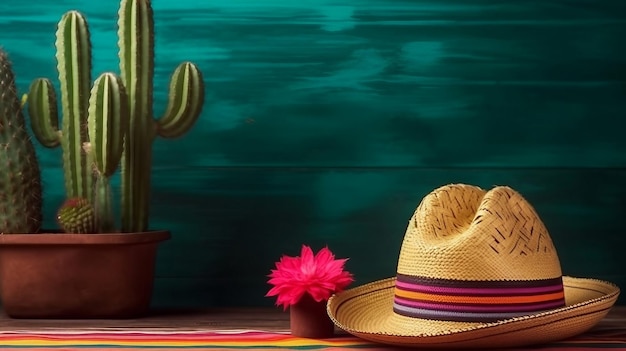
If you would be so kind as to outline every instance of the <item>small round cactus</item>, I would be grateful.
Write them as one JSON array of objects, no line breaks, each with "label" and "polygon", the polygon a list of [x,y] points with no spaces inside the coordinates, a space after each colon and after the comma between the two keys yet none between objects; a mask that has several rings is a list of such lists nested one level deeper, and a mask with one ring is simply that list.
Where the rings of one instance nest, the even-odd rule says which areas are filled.
[{"label": "small round cactus", "polygon": [[95,214],[93,206],[86,199],[77,197],[67,199],[59,209],[57,215],[57,221],[64,232],[68,233],[83,234],[96,232]]}]

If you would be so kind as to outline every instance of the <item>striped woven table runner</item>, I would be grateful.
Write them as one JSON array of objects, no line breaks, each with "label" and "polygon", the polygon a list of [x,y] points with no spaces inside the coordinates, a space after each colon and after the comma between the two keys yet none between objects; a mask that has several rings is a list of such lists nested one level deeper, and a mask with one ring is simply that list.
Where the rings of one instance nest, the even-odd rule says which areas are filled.
[{"label": "striped woven table runner", "polygon": [[[73,350],[77,349],[108,350],[140,349],[161,350],[197,349],[202,350],[245,349],[251,348],[292,350],[307,349],[327,349],[340,350],[345,349],[378,350],[392,349],[354,337],[345,335],[323,340],[292,337],[288,332],[269,332],[254,330],[172,331],[55,331],[0,331],[0,350],[20,349],[25,350]],[[532,349],[564,350],[599,349],[626,349],[626,329],[622,330],[605,330],[580,336],[566,341],[536,347]]]}]

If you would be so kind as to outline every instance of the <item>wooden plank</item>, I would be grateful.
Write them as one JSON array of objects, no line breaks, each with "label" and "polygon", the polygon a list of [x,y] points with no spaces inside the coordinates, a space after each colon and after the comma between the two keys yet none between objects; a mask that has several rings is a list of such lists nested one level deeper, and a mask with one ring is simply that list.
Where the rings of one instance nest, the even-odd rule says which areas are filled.
[{"label": "wooden plank", "polygon": [[463,182],[488,188],[494,185],[509,185],[524,195],[534,206],[549,230],[557,248],[564,273],[569,275],[595,277],[612,281],[626,287],[626,260],[620,249],[626,245],[621,224],[625,209],[626,190],[623,186],[626,170],[593,169],[332,169],[183,168],[158,171],[155,179],[159,185],[152,196],[154,227],[172,229],[173,239],[161,246],[156,294],[159,304],[235,306],[240,305],[269,305],[273,301],[264,297],[268,288],[266,275],[282,254],[298,255],[302,244],[311,245],[316,250],[327,244],[339,257],[350,257],[346,267],[354,272],[358,284],[394,275],[397,257],[407,222],[423,196],[438,186],[455,182]]},{"label": "wooden plank", "polygon": [[[279,2],[266,0],[252,2],[222,1],[202,3],[187,1],[155,3],[156,23],[155,113],[164,111],[168,79],[175,65],[184,60],[197,61],[207,80],[207,104],[199,123],[186,139],[158,143],[155,163],[197,166],[255,166],[401,166],[622,167],[626,165],[626,142],[621,133],[626,109],[623,94],[626,48],[621,44],[626,33],[626,4],[623,0],[585,1],[502,2],[497,5],[484,0],[458,1],[345,1],[341,6],[319,1]],[[91,21],[94,41],[94,73],[117,68],[114,19],[117,3],[98,4],[56,2],[44,5],[44,15],[30,16],[31,8],[20,3],[0,10],[0,43],[14,57],[20,91],[25,91],[30,81],[41,74],[56,81],[53,46],[55,23],[63,12],[73,7],[83,10]],[[58,164],[58,155],[41,151],[42,161]]]}]

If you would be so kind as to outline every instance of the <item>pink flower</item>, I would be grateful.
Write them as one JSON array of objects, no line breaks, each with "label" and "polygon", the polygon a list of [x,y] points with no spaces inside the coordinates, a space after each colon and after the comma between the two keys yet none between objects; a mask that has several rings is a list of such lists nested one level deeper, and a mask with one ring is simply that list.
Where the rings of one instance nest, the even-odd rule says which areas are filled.
[{"label": "pink flower", "polygon": [[277,296],[276,305],[283,305],[284,309],[298,302],[306,292],[317,302],[328,300],[333,293],[341,291],[354,280],[350,273],[343,270],[346,259],[336,259],[331,251],[326,247],[322,249],[314,256],[310,246],[302,245],[301,257],[292,257],[284,255],[276,265],[276,269],[271,270],[270,279],[268,283],[274,285],[265,296]]}]

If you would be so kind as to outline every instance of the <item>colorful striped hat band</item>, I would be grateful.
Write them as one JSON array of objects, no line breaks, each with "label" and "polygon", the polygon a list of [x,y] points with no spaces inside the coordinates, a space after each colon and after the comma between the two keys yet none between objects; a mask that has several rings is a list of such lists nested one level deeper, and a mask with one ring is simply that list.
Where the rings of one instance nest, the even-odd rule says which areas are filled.
[{"label": "colorful striped hat band", "polygon": [[528,281],[467,281],[416,277],[398,274],[396,279],[393,309],[395,313],[405,316],[419,318],[438,320],[462,322],[490,322],[527,315],[565,306],[565,302],[562,278]]}]

